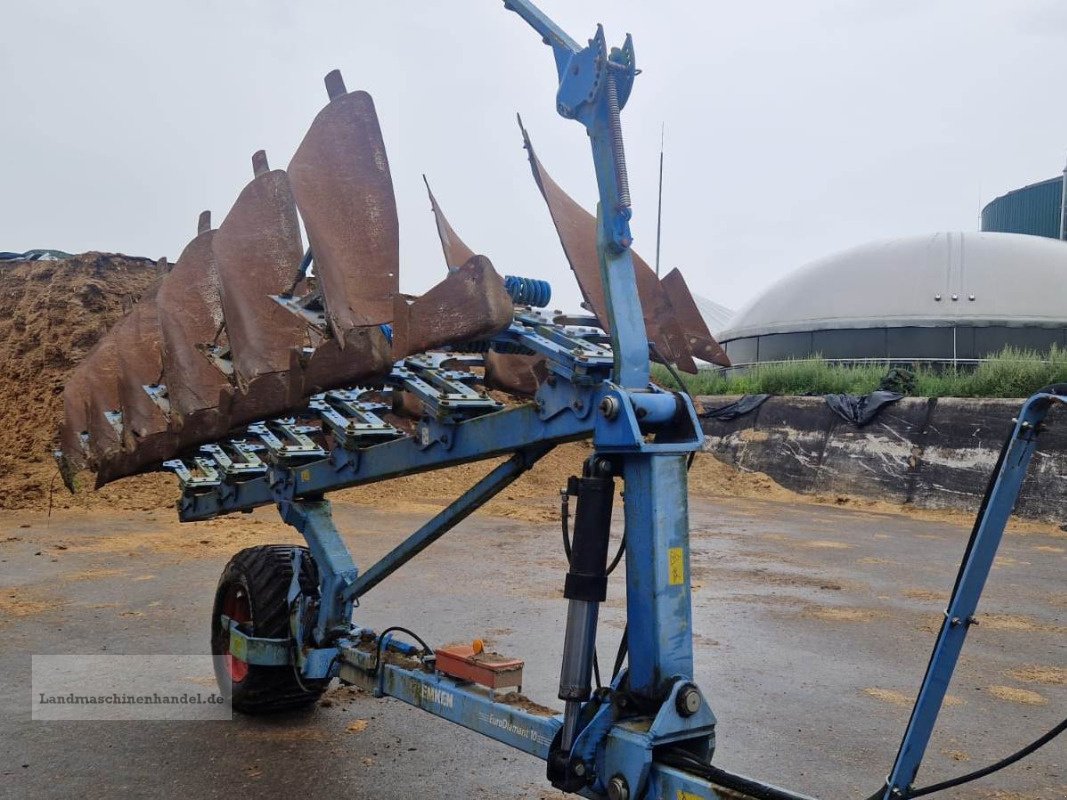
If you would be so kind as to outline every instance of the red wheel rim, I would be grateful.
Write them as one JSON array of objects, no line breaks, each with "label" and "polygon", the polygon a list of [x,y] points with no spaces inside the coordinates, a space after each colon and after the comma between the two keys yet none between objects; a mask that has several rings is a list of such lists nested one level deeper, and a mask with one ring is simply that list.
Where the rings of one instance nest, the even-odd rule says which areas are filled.
[{"label": "red wheel rim", "polygon": [[[233,584],[228,587],[223,603],[222,613],[237,623],[252,623],[252,618],[248,597],[243,587]],[[230,652],[229,631],[225,637],[226,645],[226,664],[232,683],[239,683],[247,676],[249,668],[248,663],[235,657]]]}]

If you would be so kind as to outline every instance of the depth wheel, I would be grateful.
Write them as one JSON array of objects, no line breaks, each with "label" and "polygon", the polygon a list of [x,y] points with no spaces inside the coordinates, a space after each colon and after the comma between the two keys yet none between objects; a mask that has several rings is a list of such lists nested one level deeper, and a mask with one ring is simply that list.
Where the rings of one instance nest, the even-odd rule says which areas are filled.
[{"label": "depth wheel", "polygon": [[[211,628],[211,644],[216,677],[220,688],[230,687],[229,695],[234,710],[248,714],[260,714],[307,706],[318,700],[328,684],[328,680],[310,681],[298,679],[293,665],[269,666],[250,664],[234,657],[230,652],[229,628],[224,628],[220,618],[223,614],[238,622],[243,632],[255,637],[291,639],[287,596],[292,577],[292,553],[294,545],[264,545],[245,549],[234,555],[222,572],[215,595]],[[318,570],[307,549],[300,547],[303,552],[300,581],[302,592],[314,596],[318,595]]]}]

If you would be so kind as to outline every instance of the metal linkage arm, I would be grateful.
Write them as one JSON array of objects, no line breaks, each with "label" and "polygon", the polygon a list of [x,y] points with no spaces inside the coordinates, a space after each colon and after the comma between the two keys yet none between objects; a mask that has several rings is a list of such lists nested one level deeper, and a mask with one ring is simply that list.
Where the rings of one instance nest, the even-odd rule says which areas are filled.
[{"label": "metal linkage arm", "polygon": [[557,68],[561,78],[571,54],[580,51],[580,46],[574,40],[532,3],[522,0],[504,0],[505,8],[514,11],[536,30],[542,36],[544,43],[552,47],[556,58]]},{"label": "metal linkage arm", "polygon": [[345,599],[357,599],[375,586],[429,546],[504,489],[551,449],[553,445],[539,445],[518,453],[491,471],[466,492],[356,579],[344,592]]},{"label": "metal linkage arm", "polygon": [[633,239],[630,228],[631,203],[620,116],[630,93],[637,72],[632,41],[628,34],[622,47],[608,50],[603,30],[600,26],[586,48],[581,48],[528,0],[505,0],[506,7],[515,11],[534,28],[553,49],[559,80],[556,105],[561,116],[579,121],[584,125],[590,138],[599,192],[598,219],[598,250],[615,362],[615,381],[624,388],[643,389],[649,382],[648,338],[646,334],[630,248]]},{"label": "metal linkage arm", "polygon": [[906,797],[918,772],[970,626],[976,623],[974,615],[1009,518],[1013,510],[1037,443],[1037,437],[1052,403],[1066,404],[1067,386],[1061,385],[1034,395],[1027,400],[1002,451],[974,527],[912,714],[882,797],[886,800]]}]

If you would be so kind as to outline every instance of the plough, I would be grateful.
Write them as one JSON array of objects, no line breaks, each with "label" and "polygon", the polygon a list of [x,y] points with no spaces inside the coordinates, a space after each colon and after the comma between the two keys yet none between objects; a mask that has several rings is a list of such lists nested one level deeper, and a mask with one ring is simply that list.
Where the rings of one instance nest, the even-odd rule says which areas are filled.
[{"label": "plough", "polygon": [[[650,382],[650,358],[690,370],[697,359],[728,365],[677,271],[662,282],[631,250],[631,208],[620,120],[637,72],[631,38],[609,51],[602,28],[582,47],[527,0],[505,0],[552,48],[559,81],[557,110],[589,133],[599,193],[596,216],[581,208],[548,176],[522,130],[532,169],[586,301],[587,315],[549,313],[550,286],[536,279],[498,275],[488,260],[462,243],[430,193],[448,272],[442,283],[416,299],[399,294],[398,224],[384,147],[370,96],[347,90],[338,72],[326,77],[329,98],[286,170],[271,170],[262,151],[253,157],[253,178],[217,231],[202,214],[197,235],[156,288],[102,340],[67,384],[59,460],[67,479],[89,466],[99,483],[160,466],[176,473],[180,485],[179,516],[186,523],[273,504],[308,546],[259,546],[235,554],[220,578],[210,625],[218,680],[238,711],[255,713],[312,704],[334,678],[406,702],[542,759],[553,786],[591,798],[689,800],[730,796],[796,800],[804,795],[724,771],[714,764],[716,717],[694,679],[686,469],[704,440],[691,397]],[[576,502],[564,589],[568,604],[559,687],[560,714],[496,691],[522,685],[522,661],[488,655],[475,645],[432,649],[404,627],[375,632],[352,622],[354,606],[369,591],[507,486],[559,443],[591,437],[595,449],[564,492]],[[1044,416],[1062,393],[1056,386],[1031,398],[1020,413],[982,507],[913,714],[892,770],[871,798],[920,796],[913,783]],[[326,492],[501,455],[508,457],[372,567],[360,571],[334,524]],[[626,633],[608,685],[591,685],[599,614],[610,572],[608,546],[616,481],[624,483]],[[506,404],[488,391],[496,387],[526,399]],[[302,216],[311,248],[300,241]]]}]

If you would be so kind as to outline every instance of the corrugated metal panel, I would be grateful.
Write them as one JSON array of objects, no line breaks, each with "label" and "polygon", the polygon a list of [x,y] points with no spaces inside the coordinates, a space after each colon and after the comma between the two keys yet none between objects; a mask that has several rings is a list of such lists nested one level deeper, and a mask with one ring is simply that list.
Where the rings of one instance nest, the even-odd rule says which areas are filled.
[{"label": "corrugated metal panel", "polygon": [[1057,239],[1059,235],[1063,177],[1059,176],[1015,190],[993,200],[983,208],[981,216],[981,231],[1027,234]]}]

